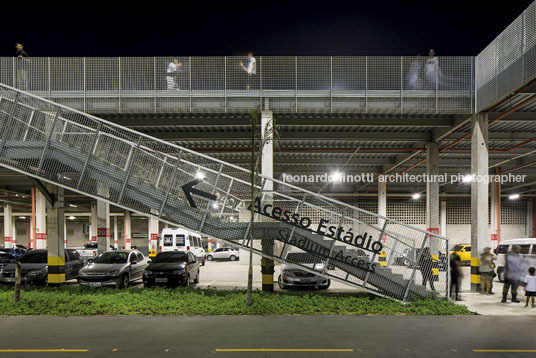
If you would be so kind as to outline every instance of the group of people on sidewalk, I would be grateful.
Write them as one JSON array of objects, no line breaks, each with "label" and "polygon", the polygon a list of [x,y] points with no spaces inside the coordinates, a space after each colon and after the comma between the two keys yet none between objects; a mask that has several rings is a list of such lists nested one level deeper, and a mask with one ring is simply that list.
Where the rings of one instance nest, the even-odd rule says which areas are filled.
[{"label": "group of people on sidewalk", "polygon": [[[531,307],[535,308],[536,286],[536,270],[533,266],[528,268],[525,260],[521,254],[521,247],[517,245],[513,245],[511,251],[506,255],[504,269],[504,283],[501,302],[506,304],[509,290],[511,295],[511,302],[518,303],[521,301],[517,299],[518,293],[518,289],[521,284],[524,287],[526,300],[525,307],[529,307],[529,300],[531,303]],[[490,247],[485,247],[480,256],[480,264],[479,268],[480,276],[480,294],[493,294],[493,280],[497,275],[495,272],[495,261],[497,257],[493,254]],[[460,292],[461,281],[463,277],[462,266],[462,262],[459,255],[454,252],[450,255],[451,283],[451,294],[454,294],[457,301],[461,301]]]}]

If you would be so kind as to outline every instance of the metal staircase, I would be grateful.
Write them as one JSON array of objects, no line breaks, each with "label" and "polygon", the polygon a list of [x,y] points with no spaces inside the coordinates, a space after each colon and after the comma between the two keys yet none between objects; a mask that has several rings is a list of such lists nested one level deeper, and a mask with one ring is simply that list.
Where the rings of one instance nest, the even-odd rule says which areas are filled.
[{"label": "metal staircase", "polygon": [[[448,298],[448,263],[445,259],[448,246],[447,239],[425,231],[267,177],[259,177],[258,196],[253,205],[257,213],[255,222],[239,222],[240,212],[247,211],[252,202],[249,171],[210,157],[142,134],[8,86],[0,84],[0,165],[22,173],[141,214],[157,218],[172,225],[179,225],[211,237],[248,249],[251,229],[254,237],[253,252],[283,262],[290,247],[298,247],[307,252],[312,260],[321,260],[326,263],[322,272],[315,271],[303,262],[290,262],[308,271],[400,301],[409,301],[430,296]],[[423,283],[423,273],[435,282],[435,291],[427,290]],[[431,248],[432,255],[419,260],[425,247]]]}]

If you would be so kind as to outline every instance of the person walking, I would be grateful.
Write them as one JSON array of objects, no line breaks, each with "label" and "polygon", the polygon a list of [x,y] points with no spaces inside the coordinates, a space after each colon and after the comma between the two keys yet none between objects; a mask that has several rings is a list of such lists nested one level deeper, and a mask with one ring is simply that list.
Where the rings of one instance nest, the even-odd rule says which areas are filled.
[{"label": "person walking", "polygon": [[491,247],[485,247],[480,257],[480,265],[479,269],[480,271],[481,285],[480,283],[481,289],[481,294],[490,294],[491,288],[491,283],[493,279],[493,274],[494,272],[493,267],[493,263],[496,258],[491,252]]},{"label": "person walking", "polygon": [[450,256],[450,266],[451,280],[450,291],[452,295],[454,286],[455,288],[455,301],[462,301],[460,294],[461,279],[463,278],[462,267],[462,262],[460,257],[457,253],[453,252]]},{"label": "person walking", "polygon": [[256,73],[256,61],[254,57],[252,52],[248,52],[248,61],[247,68],[242,61],[241,63],[240,61],[240,65],[243,71],[244,70],[247,74],[246,90],[250,90],[251,86],[253,85]]},{"label": "person walking", "polygon": [[22,43],[16,43],[16,87],[22,90],[28,90],[29,86],[28,75],[28,71],[30,63],[29,56],[24,50]]},{"label": "person walking", "polygon": [[520,256],[521,248],[519,245],[513,245],[511,250],[506,257],[505,262],[505,280],[503,288],[503,294],[501,302],[506,304],[507,300],[508,291],[510,288],[511,294],[511,302],[519,303],[520,302],[517,298],[517,292],[519,284],[521,280],[524,276],[523,265],[523,259],[521,255]]},{"label": "person walking", "polygon": [[423,251],[419,259],[419,263],[420,269],[422,276],[423,281],[422,285],[426,287],[427,282],[430,282],[430,286],[433,291],[436,291],[434,286],[433,279],[433,259],[430,253],[430,250],[427,246]]},{"label": "person walking", "polygon": [[526,298],[526,302],[525,307],[528,307],[529,299],[531,300],[531,308],[535,307],[536,285],[536,278],[535,274],[536,270],[533,266],[528,269],[529,274],[525,276],[524,281],[525,294]]}]

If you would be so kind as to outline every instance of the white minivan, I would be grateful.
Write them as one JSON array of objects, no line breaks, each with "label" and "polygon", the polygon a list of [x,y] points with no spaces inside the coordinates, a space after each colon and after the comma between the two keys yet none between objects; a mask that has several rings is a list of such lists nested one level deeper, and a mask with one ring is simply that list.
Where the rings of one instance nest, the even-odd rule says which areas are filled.
[{"label": "white minivan", "polygon": [[202,244],[202,240],[200,235],[196,233],[184,229],[178,228],[175,229],[167,228],[162,230],[160,237],[159,250],[160,252],[173,251],[192,252],[203,267],[205,264],[205,251]]},{"label": "white minivan", "polygon": [[524,258],[524,263],[525,269],[523,270],[528,272],[528,267],[536,267],[536,238],[522,238],[520,239],[515,239],[502,241],[495,250],[496,256],[497,254],[497,259],[495,263],[497,268],[497,274],[500,281],[504,283],[505,275],[504,267],[505,265],[506,256],[511,250],[513,245],[518,245],[521,249],[520,255]]}]

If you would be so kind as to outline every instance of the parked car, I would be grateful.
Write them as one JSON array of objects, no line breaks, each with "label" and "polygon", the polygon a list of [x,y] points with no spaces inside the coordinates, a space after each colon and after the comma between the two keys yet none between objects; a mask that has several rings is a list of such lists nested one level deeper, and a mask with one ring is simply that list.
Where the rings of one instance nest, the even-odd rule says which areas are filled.
[{"label": "parked car", "polygon": [[[44,284],[48,284],[48,257],[47,250],[41,249],[34,250],[30,250],[18,259],[21,264],[21,283]],[[66,280],[77,278],[80,270],[83,265],[83,260],[75,250],[67,249],[65,252],[65,272]],[[4,266],[0,271],[0,283],[15,283],[15,263],[11,263]]]},{"label": "parked car", "polygon": [[450,250],[449,255],[455,253],[459,255],[463,265],[470,266],[471,260],[471,245],[469,244],[460,244],[455,246]]},{"label": "parked car", "polygon": [[92,287],[110,286],[114,287],[125,288],[132,282],[142,279],[143,272],[148,264],[148,259],[142,253],[132,250],[118,250],[116,251],[109,251],[101,254],[94,259],[90,259],[87,265],[80,270],[78,281],[81,285],[86,285]]},{"label": "parked car", "polygon": [[74,248],[80,255],[83,259],[87,260],[95,258],[98,254],[98,242],[87,242],[80,248]]},{"label": "parked car", "polygon": [[239,252],[237,249],[229,247],[224,247],[226,248],[218,248],[213,251],[208,253],[206,256],[206,260],[208,261],[212,261],[218,259],[223,259],[232,261],[236,261],[239,257]]},{"label": "parked car", "polygon": [[[422,251],[422,249],[405,248],[403,252],[394,258],[394,265],[402,266],[406,266],[411,268],[415,267],[419,268],[419,263]],[[443,252],[439,252],[438,259],[433,258],[433,268],[437,268],[441,271],[446,271],[448,267],[447,257]]]},{"label": "parked car", "polygon": [[162,252],[155,256],[151,261],[143,273],[143,279],[144,287],[150,287],[154,285],[160,285],[176,286],[180,285],[184,286],[188,286],[192,283],[197,284],[200,278],[200,267],[199,262],[192,252]]},{"label": "parked car", "polygon": [[23,247],[17,247],[13,248],[0,248],[0,252],[7,253],[12,255],[16,257],[19,257],[23,255],[27,250]]},{"label": "parked car", "polygon": [[497,269],[497,275],[500,282],[505,282],[505,264],[506,256],[511,249],[514,244],[520,246],[521,250],[520,254],[523,258],[523,265],[526,267],[521,271],[528,272],[528,267],[536,267],[536,238],[522,238],[520,239],[516,239],[501,241],[500,245],[495,249],[495,254],[497,255],[497,259],[495,262]]},{"label": "parked car", "polygon": [[[325,262],[311,254],[298,249],[293,249],[286,254],[282,265],[281,266],[281,273],[278,278],[278,284],[281,289],[284,289],[300,287],[315,288],[324,290],[329,288],[330,284],[330,280],[329,279],[304,270],[299,266],[301,265],[309,268],[315,271],[321,272],[325,272]],[[294,263],[299,263],[300,265],[292,264]]]},{"label": "parked car", "polygon": [[200,235],[194,232],[179,228],[174,229],[168,228],[162,230],[159,241],[159,252],[178,251],[186,252],[191,251],[196,257],[203,267],[205,264],[205,249],[203,248],[202,239]]},{"label": "parked car", "polygon": [[6,252],[0,251],[0,270],[7,264],[15,262],[16,258],[15,256]]}]

